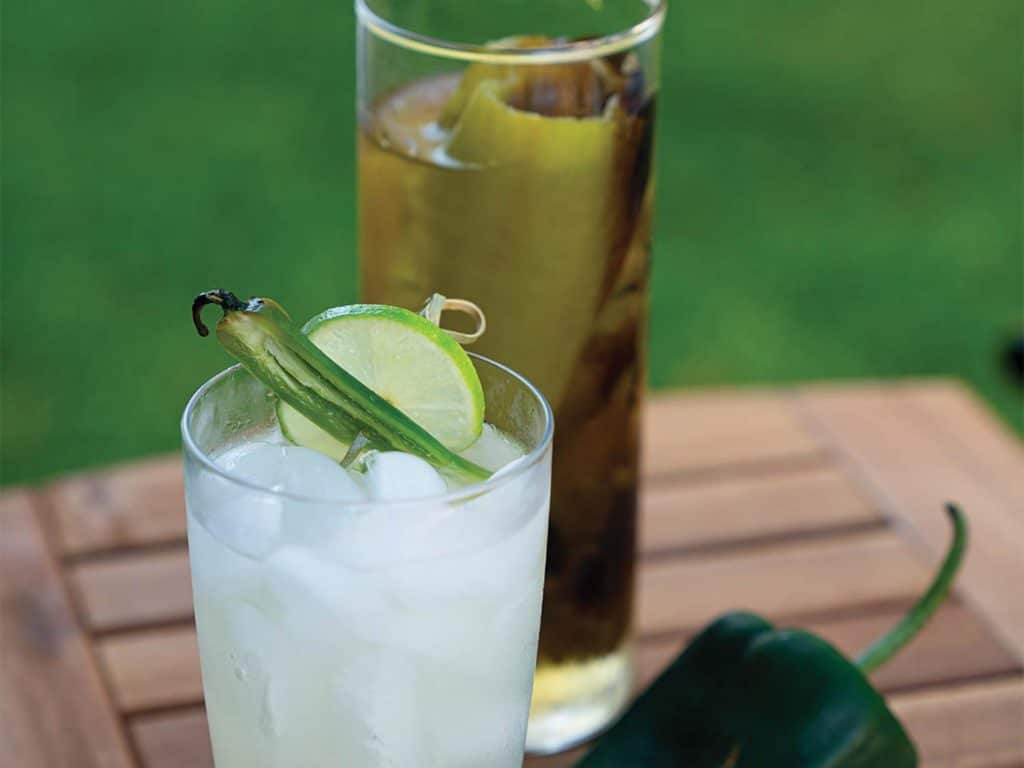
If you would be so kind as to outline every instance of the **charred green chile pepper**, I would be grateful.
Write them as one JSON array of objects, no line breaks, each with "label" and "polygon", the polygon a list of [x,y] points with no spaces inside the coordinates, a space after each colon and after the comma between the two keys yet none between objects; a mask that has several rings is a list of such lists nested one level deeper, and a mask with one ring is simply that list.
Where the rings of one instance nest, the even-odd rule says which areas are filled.
[{"label": "charred green chile pepper", "polygon": [[946,596],[964,554],[967,526],[957,506],[947,505],[954,533],[950,549],[930,588],[902,620],[853,663],[827,642],[803,630],[777,628],[763,619],[747,613],[729,613],[708,625],[582,760],[575,768],[911,768],[917,765],[917,752],[901,725],[865,676],[889,660],[924,626]]},{"label": "charred green chile pepper", "polygon": [[253,375],[278,396],[332,436],[348,444],[385,450],[398,450],[413,454],[470,482],[487,479],[491,472],[453,453],[401,411],[379,396],[329,358],[296,327],[282,307],[270,299],[256,298],[242,301],[229,291],[215,290],[196,295],[192,308],[193,321],[199,334],[206,337],[209,331],[201,319],[202,308],[209,304],[219,305],[224,313],[216,328],[218,341]]}]

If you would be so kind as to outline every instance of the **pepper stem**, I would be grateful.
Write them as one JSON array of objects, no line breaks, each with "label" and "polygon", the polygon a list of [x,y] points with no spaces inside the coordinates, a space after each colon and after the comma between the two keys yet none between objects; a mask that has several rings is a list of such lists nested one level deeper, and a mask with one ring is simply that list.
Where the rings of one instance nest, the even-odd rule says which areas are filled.
[{"label": "pepper stem", "polygon": [[962,512],[955,504],[949,503],[945,506],[953,528],[953,538],[944,561],[932,583],[926,592],[897,625],[892,628],[861,654],[855,662],[864,674],[868,675],[886,663],[917,635],[944,601],[963,559],[967,537],[967,524]]},{"label": "pepper stem", "polygon": [[194,299],[192,305],[192,319],[198,333],[203,337],[208,336],[209,331],[206,325],[202,322],[201,315],[202,309],[209,304],[215,304],[222,307],[225,313],[229,310],[243,310],[247,305],[231,292],[223,289],[215,289],[198,294]]}]

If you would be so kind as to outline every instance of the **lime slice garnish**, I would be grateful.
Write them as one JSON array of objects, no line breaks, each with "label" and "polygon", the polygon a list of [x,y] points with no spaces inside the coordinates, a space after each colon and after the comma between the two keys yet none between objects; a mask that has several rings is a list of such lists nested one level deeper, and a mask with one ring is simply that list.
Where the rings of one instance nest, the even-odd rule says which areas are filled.
[{"label": "lime slice garnish", "polygon": [[[461,451],[471,445],[481,434],[484,415],[483,391],[476,369],[462,347],[444,331],[423,317],[406,309],[384,305],[350,305],[327,310],[308,321],[302,329],[312,343],[353,377],[404,413],[451,451]],[[349,445],[326,433],[288,404],[280,401],[277,408],[279,424],[285,436],[294,443],[317,450],[339,460],[346,455]]]}]

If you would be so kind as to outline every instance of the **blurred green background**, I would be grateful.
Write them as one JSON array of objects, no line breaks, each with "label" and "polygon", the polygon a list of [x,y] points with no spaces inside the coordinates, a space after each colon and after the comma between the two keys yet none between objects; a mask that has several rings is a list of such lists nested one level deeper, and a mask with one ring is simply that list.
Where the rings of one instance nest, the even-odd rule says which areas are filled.
[{"label": "blurred green background", "polygon": [[[776,1],[674,0],[667,24],[659,143],[659,196],[651,348],[652,385],[727,385],[839,377],[953,374],[964,377],[1019,429],[1024,427],[1021,398],[997,366],[998,349],[1022,319],[1022,4],[1017,0]],[[355,298],[353,146],[353,14],[347,0],[180,0],[174,4],[108,0],[86,4],[40,0],[6,4],[3,23],[2,326],[2,483],[31,481],[60,471],[177,448],[179,413],[189,393],[228,359],[213,341],[200,342],[189,323],[188,303],[197,290],[219,286],[277,297],[299,317]]]}]

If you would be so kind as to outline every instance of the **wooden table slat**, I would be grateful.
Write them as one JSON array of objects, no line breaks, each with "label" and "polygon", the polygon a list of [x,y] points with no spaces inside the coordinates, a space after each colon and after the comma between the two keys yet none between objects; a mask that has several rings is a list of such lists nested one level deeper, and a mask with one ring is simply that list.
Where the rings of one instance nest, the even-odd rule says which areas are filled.
[{"label": "wooden table slat", "polygon": [[883,524],[883,519],[879,512],[861,496],[849,480],[834,467],[797,467],[787,472],[734,476],[692,483],[660,484],[644,489],[641,505],[640,548],[645,553],[752,542],[760,539],[789,537]]},{"label": "wooden table slat", "polygon": [[[1024,715],[1024,679],[1012,678],[988,684],[958,687],[952,690],[919,692],[892,696],[889,700],[890,706],[914,736],[921,759],[921,768],[1017,768],[1024,760]],[[526,760],[525,768],[566,768],[585,753],[585,748],[560,755]]]},{"label": "wooden table slat", "polygon": [[183,540],[185,536],[184,501],[180,457],[176,455],[132,462],[101,471],[71,475],[55,482],[47,489],[56,524],[58,541],[64,555],[74,555],[126,546]]},{"label": "wooden table slat", "polygon": [[[971,520],[972,544],[954,599],[904,652],[874,676],[919,745],[925,768],[944,766],[1024,767],[1024,607],[1017,588],[1024,580],[1024,448],[961,384],[943,380],[677,393],[653,396],[646,407],[638,585],[638,686],[644,686],[683,648],[687,635],[724,610],[746,608],[823,635],[847,653],[855,653],[893,624],[928,581],[949,537],[939,506],[950,495],[963,503]],[[32,494],[16,491],[0,495],[0,650],[0,742],[23,768],[71,767],[136,768],[212,768],[191,607],[180,458],[172,455],[63,478]],[[581,752],[527,761],[527,768],[563,768]],[[41,499],[54,553],[48,548],[33,499]]]},{"label": "wooden table slat", "polygon": [[[194,628],[189,626],[157,629],[101,639],[99,646],[116,698],[125,712],[202,703],[202,687]],[[953,603],[943,608],[933,621],[903,654],[877,673],[875,680],[881,689],[888,690],[1006,675],[1022,669],[1019,660],[992,637],[983,623],[961,604]],[[804,625],[811,631],[823,636],[847,654],[855,654],[897,622],[903,612],[888,610],[865,616],[822,620]],[[687,636],[681,635],[641,642],[637,650],[637,689],[645,688],[685,645]]]},{"label": "wooden table slat", "polygon": [[[874,674],[873,680],[880,690],[888,691],[963,682],[977,679],[1011,675],[1022,671],[1021,661],[991,634],[985,624],[960,603],[954,602],[943,607],[923,631],[902,653]],[[903,614],[903,610],[887,610],[867,615],[799,623],[802,627],[828,640],[849,657],[856,655],[898,622]],[[637,689],[644,689],[684,647],[690,635],[653,639],[639,644],[637,650]]]},{"label": "wooden table slat", "polygon": [[987,684],[969,685],[949,690],[933,690],[892,697],[892,709],[915,739],[924,766],[972,766],[988,768],[1024,763],[1024,679],[1018,678]]},{"label": "wooden table slat", "polygon": [[170,621],[185,620],[192,616],[192,597],[187,548],[183,545],[170,550],[158,552],[131,552],[123,556],[72,565],[69,569],[69,577],[85,623],[92,631],[104,631]]},{"label": "wooden table slat", "polygon": [[164,628],[102,638],[97,641],[97,652],[108,674],[114,699],[122,712],[129,713],[156,708],[201,702],[203,698],[198,646],[194,626]]},{"label": "wooden table slat", "polygon": [[[908,409],[901,402],[906,389],[881,386],[852,388],[842,387],[805,391],[799,396],[809,417],[828,435],[856,471],[877,490],[890,513],[937,556],[948,547],[949,526],[941,510],[947,499],[961,503],[968,515],[972,534],[968,556],[958,579],[961,590],[974,602],[1013,648],[1024,649],[1024,605],[1017,589],[1007,589],[1008,584],[1024,585],[1024,517],[999,490],[987,475],[981,476],[960,445],[950,444],[950,435]],[[1019,471],[1005,481],[1019,483],[1024,474],[1024,461]],[[958,439],[970,441],[972,433],[963,430]]]},{"label": "wooden table slat", "polygon": [[975,474],[997,487],[1000,495],[1011,503],[1011,508],[1024,518],[1024,443],[960,382],[943,380],[900,387],[894,393],[894,397],[913,414],[919,415],[919,419],[927,421],[929,428],[944,435],[946,444],[959,448],[959,459],[969,465]]},{"label": "wooden table slat", "polygon": [[[775,477],[733,479],[707,487],[703,485],[655,489],[646,494],[641,524],[641,537],[649,551],[733,542],[748,543],[761,539],[847,527],[878,524],[880,517],[848,487],[847,482],[830,470],[816,469]],[[96,632],[188,619],[191,615],[191,597],[186,550],[183,546],[162,552],[128,552],[123,555],[70,565],[71,578],[88,626]],[[727,573],[725,586],[746,593],[746,553],[720,559],[726,569],[739,569],[733,578]],[[697,578],[709,560],[702,558],[685,561],[697,569]],[[765,577],[770,582],[777,558],[768,558]],[[816,547],[816,543],[796,544],[800,550]],[[752,562],[760,569],[764,561],[757,559]],[[890,594],[880,594],[878,599],[890,599]],[[716,527],[723,531],[716,539]]]},{"label": "wooden table slat", "polygon": [[146,768],[214,768],[205,711],[200,707],[185,710],[138,716],[131,721],[131,731],[138,751]]},{"label": "wooden table slat", "polygon": [[715,556],[648,561],[638,573],[637,625],[640,635],[698,628],[725,610],[750,610],[774,618],[808,616],[818,612],[845,612],[898,602],[908,602],[926,587],[931,569],[892,531],[883,530],[825,540],[793,543]]},{"label": "wooden table slat", "polygon": [[747,465],[799,462],[822,456],[822,447],[796,416],[790,405],[775,392],[757,389],[748,390],[689,392],[683,397],[676,395],[657,395],[650,398],[645,413],[643,448],[644,474],[649,477],[670,476],[688,472],[698,472]]},{"label": "wooden table slat", "polygon": [[29,768],[124,768],[135,766],[116,713],[112,708],[87,645],[87,640],[76,624],[28,494],[15,492],[0,496],[0,646],[0,749],[5,764]]},{"label": "wooden table slat", "polygon": [[[919,592],[931,573],[915,552],[891,531],[879,530],[820,541],[792,542],[720,555],[649,561],[639,573],[638,628],[641,634],[697,627],[725,609],[738,608],[757,610],[771,616],[800,616],[826,610],[847,610],[888,602],[908,600]],[[114,560],[73,565],[72,578],[90,628],[106,631],[120,628],[188,620],[192,614],[187,552],[184,547],[169,552],[135,553]],[[750,583],[758,583],[757,599],[751,598]],[[806,573],[816,573],[815,579],[807,579]]]},{"label": "wooden table slat", "polygon": [[[652,396],[646,414],[644,469],[645,475],[673,475],[681,472],[793,460],[800,461],[820,455],[820,447],[794,416],[790,407],[773,393],[752,389],[746,392],[690,394],[683,398],[676,396]],[[130,463],[98,472],[74,474],[52,484],[49,489],[63,555],[80,555],[117,548],[184,540],[185,531],[180,457],[170,456]]]}]

